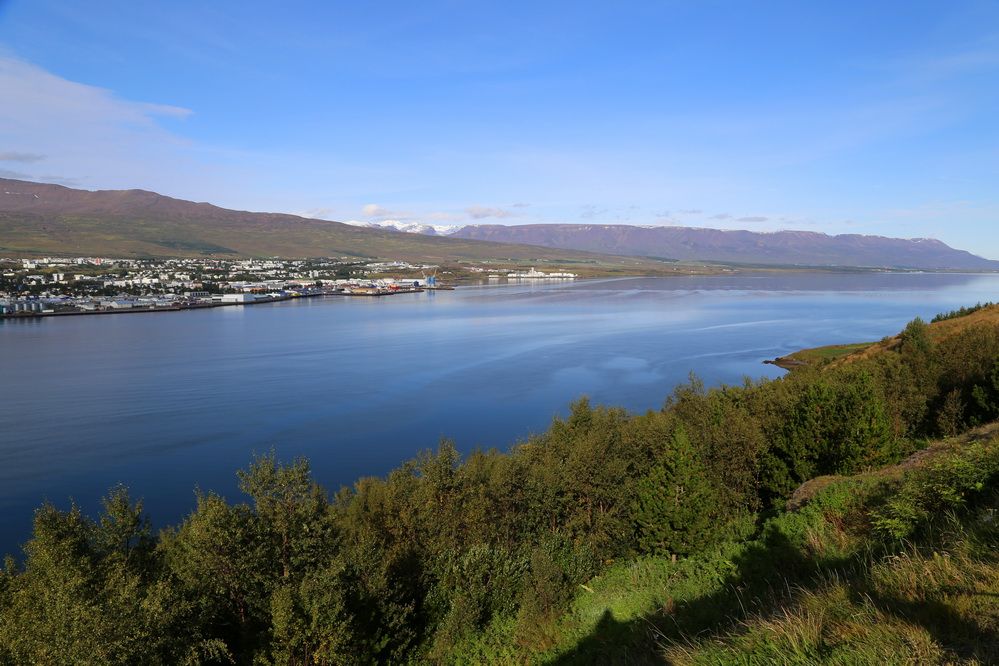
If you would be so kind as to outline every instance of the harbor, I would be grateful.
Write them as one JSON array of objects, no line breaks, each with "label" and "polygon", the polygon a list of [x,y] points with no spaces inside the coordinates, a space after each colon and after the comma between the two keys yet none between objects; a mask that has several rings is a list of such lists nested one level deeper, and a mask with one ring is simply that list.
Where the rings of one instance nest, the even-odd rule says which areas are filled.
[{"label": "harbor", "polygon": [[[376,297],[454,289],[453,285],[438,282],[437,266],[408,264],[404,262],[358,262],[345,258],[301,260],[223,260],[149,259],[143,260],[84,257],[72,258],[47,257],[34,259],[0,259],[0,320],[29,319],[43,317],[162,312],[223,307],[257,305],[303,298],[328,297]],[[387,271],[418,274],[412,277],[393,277],[384,275]]]},{"label": "harbor", "polygon": [[438,287],[429,289],[421,287],[395,288],[369,287],[339,289],[322,289],[311,291],[280,294],[269,294],[255,295],[251,298],[229,299],[167,300],[160,299],[150,302],[144,299],[122,300],[98,304],[88,303],[80,305],[63,305],[58,308],[39,300],[18,301],[14,304],[0,305],[0,320],[27,319],[31,318],[94,315],[130,314],[217,308],[222,307],[259,305],[306,298],[327,297],[381,297],[402,294],[410,294],[441,290],[454,290],[454,287]]}]

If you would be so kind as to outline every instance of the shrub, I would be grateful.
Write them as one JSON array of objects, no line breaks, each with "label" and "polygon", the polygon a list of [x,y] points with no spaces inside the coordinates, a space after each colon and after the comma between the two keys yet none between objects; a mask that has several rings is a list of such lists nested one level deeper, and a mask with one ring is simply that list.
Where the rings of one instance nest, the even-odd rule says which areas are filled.
[{"label": "shrub", "polygon": [[676,427],[667,448],[663,453],[660,460],[638,483],[637,494],[632,511],[639,548],[646,553],[687,555],[702,547],[708,540],[713,525],[712,516],[714,493],[704,465],[698,458],[683,427]]},{"label": "shrub", "polygon": [[938,514],[946,510],[962,508],[999,475],[999,439],[990,441],[973,443],[951,455],[939,456],[906,477],[894,495],[887,500],[884,506],[872,512],[872,521],[876,530],[886,537],[899,539],[908,537]]}]

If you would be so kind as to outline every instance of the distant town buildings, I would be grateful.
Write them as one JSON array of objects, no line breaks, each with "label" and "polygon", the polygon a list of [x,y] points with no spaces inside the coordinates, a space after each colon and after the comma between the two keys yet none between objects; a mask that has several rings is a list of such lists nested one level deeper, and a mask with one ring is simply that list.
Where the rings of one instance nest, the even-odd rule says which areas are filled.
[{"label": "distant town buildings", "polygon": [[[369,262],[350,257],[317,259],[134,259],[83,257],[73,258],[45,257],[34,259],[0,259],[0,316],[15,316],[187,308],[205,306],[247,304],[263,301],[332,293],[373,295],[425,287],[429,283],[425,273],[437,271],[437,266],[410,264],[406,262]],[[385,278],[386,271],[418,273],[419,277]]]},{"label": "distant town buildings", "polygon": [[[216,258],[134,259],[97,257],[44,257],[27,259],[0,258],[0,317],[11,317],[59,314],[140,311],[236,305],[328,294],[376,296],[415,290],[452,289],[439,281],[453,277],[452,271],[439,271],[439,266],[415,264],[402,261],[369,261],[351,257],[308,259],[220,259]],[[577,276],[567,272],[545,272],[532,268],[527,271],[506,270],[488,266],[463,266],[454,269],[467,275],[481,275],[491,280],[572,280]]]}]

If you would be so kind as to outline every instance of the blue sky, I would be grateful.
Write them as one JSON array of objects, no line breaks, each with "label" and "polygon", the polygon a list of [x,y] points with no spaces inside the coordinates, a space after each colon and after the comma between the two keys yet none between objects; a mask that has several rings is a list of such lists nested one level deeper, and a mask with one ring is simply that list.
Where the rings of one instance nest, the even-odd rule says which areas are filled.
[{"label": "blue sky", "polygon": [[0,0],[0,175],[52,181],[89,189],[137,187],[241,209],[286,211],[340,220],[404,220],[438,224],[563,222],[661,224],[939,238],[951,244],[999,260],[999,2],[378,2],[185,2]]}]

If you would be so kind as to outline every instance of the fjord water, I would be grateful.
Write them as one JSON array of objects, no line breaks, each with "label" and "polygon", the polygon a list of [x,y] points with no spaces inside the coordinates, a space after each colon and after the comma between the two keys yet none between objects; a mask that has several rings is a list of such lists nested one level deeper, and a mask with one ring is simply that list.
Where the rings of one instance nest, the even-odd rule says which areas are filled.
[{"label": "fjord water", "polygon": [[761,361],[805,347],[879,339],[900,330],[907,321],[987,300],[999,300],[999,275],[869,274],[771,274],[580,281],[572,283],[461,287],[456,291],[373,298],[328,297],[255,306],[166,313],[0,321],[0,552],[13,552],[29,535],[32,510],[47,499],[64,508],[71,497],[94,516],[100,496],[116,483],[128,484],[158,524],[174,523],[194,507],[196,487],[237,498],[235,472],[256,454],[274,450],[281,459],[308,456],[318,479],[332,491],[362,475],[381,474],[447,436],[462,449],[508,445],[542,430],[580,396],[638,411],[659,408],[673,387],[694,371],[710,386],[783,373]]}]

